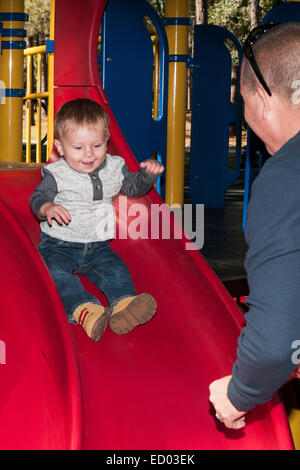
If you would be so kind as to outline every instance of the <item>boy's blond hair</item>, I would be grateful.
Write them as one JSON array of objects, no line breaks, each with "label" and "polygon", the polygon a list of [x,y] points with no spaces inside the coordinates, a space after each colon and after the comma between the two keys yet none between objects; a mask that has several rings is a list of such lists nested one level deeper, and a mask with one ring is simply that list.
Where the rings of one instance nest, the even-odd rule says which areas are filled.
[{"label": "boy's blond hair", "polygon": [[93,126],[101,124],[103,126],[107,140],[109,137],[109,117],[106,111],[102,107],[101,105],[94,101],[86,98],[74,99],[63,104],[56,114],[54,122],[54,127],[55,137],[59,139],[66,134],[69,127],[89,126]]}]

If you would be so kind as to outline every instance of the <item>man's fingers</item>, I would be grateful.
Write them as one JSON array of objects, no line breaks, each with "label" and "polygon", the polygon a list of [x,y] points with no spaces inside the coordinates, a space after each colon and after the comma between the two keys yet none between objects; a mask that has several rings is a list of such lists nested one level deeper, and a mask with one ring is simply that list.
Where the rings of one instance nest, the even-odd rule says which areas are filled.
[{"label": "man's fingers", "polygon": [[223,420],[224,425],[228,428],[231,429],[236,429],[234,430],[242,429],[246,424],[245,417],[243,417],[239,419],[234,421],[230,420]]},{"label": "man's fingers", "polygon": [[245,417],[246,419],[246,415],[243,416],[238,419],[232,419],[228,417],[226,418],[222,417],[220,413],[216,411],[215,416],[220,422],[222,422],[227,428],[234,429],[239,429],[243,428],[246,424]]},{"label": "man's fingers", "polygon": [[246,417],[245,415],[238,419],[234,419],[226,418],[222,417],[220,413],[216,412],[215,417],[221,422],[228,428],[231,429],[237,429],[235,430],[242,429],[246,424]]}]

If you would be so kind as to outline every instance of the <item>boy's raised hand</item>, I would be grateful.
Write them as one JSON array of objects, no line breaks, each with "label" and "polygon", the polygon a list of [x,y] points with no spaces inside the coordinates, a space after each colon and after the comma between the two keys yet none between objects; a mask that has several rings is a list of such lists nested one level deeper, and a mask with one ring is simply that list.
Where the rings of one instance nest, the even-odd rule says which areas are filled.
[{"label": "boy's raised hand", "polygon": [[71,220],[71,217],[68,211],[62,206],[51,202],[46,202],[48,203],[43,204],[40,209],[40,215],[47,218],[47,223],[48,221],[49,226],[52,226],[52,219],[54,219],[61,225],[65,224],[68,225]]},{"label": "boy's raised hand", "polygon": [[148,159],[140,163],[140,167],[143,168],[145,168],[147,173],[150,173],[154,175],[158,175],[164,172],[164,166],[157,161],[157,160],[152,159]]}]

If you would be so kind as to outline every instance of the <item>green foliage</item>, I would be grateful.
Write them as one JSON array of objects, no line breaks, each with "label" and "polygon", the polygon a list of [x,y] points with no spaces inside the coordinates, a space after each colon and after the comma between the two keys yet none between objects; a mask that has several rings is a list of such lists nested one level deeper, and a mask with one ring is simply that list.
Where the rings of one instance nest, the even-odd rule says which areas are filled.
[{"label": "green foliage", "polygon": [[[250,21],[250,12],[251,0],[207,0],[208,16],[208,22],[222,26],[231,31],[243,43],[251,28]],[[284,0],[259,0],[259,21],[275,6],[286,1]],[[149,0],[149,2],[162,17],[164,14],[166,0]],[[190,15],[193,20],[195,17],[195,6],[196,0],[190,0]]]},{"label": "green foliage", "polygon": [[158,14],[162,17],[164,16],[165,4],[165,0],[149,0],[149,3],[154,7]]},{"label": "green foliage", "polygon": [[[231,31],[242,43],[251,29],[250,22],[250,10],[251,0],[207,0],[208,16],[208,22],[222,26]],[[28,37],[41,38],[43,39],[49,37],[50,13],[50,0],[25,0],[25,10],[29,15],[29,20],[26,26]],[[265,16],[267,12],[277,5],[284,2],[284,0],[260,0],[259,16],[260,20]],[[164,16],[166,0],[147,0],[153,6],[160,16]],[[191,18],[195,18],[195,4],[196,0],[190,0],[190,14]]]},{"label": "green foliage", "polygon": [[29,20],[26,24],[26,28],[28,37],[39,37],[44,39],[49,37],[50,17],[50,0],[25,0],[25,12],[29,14]]},{"label": "green foliage", "polygon": [[[247,36],[251,28],[250,21],[250,10],[251,0],[209,0],[208,17],[208,22],[222,26],[230,31],[243,43]],[[275,6],[285,2],[278,0],[260,0],[259,17],[260,21],[266,14],[269,11]]]},{"label": "green foliage", "polygon": [[[236,35],[242,43],[250,30],[250,8],[251,0],[207,0],[208,16],[208,22],[222,26],[226,28]],[[25,10],[29,15],[29,20],[26,26],[28,37],[38,37],[42,38],[49,37],[50,13],[50,0],[25,0]],[[284,0],[260,0],[259,16],[261,20],[267,12],[277,5],[284,2]],[[166,0],[148,0],[160,16],[164,16]],[[190,0],[190,17],[195,18],[195,4],[196,0]]]},{"label": "green foliage", "polygon": [[224,1],[216,1],[213,6],[210,7],[208,11],[208,22],[217,25],[222,26],[234,33],[240,40],[250,28],[250,19],[249,2],[246,0],[226,0]]}]

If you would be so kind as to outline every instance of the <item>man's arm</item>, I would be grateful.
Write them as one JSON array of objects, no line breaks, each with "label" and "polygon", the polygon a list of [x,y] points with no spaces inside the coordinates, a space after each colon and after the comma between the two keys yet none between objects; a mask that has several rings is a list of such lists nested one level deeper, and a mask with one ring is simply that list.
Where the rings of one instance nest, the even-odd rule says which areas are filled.
[{"label": "man's arm", "polygon": [[296,251],[289,254],[285,253],[274,258],[266,260],[263,264],[250,271],[249,282],[250,295],[248,301],[250,308],[245,317],[246,323],[238,342],[237,360],[234,365],[232,378],[228,386],[228,397],[235,406],[243,410],[248,410],[268,401],[272,396],[289,378],[297,366],[292,360],[293,350],[292,345],[294,341],[300,339],[299,317],[300,293],[300,252]]},{"label": "man's arm", "polygon": [[272,396],[289,378],[297,366],[292,360],[293,350],[292,345],[294,341],[300,339],[299,307],[300,303],[300,213],[300,193],[295,180],[297,176],[283,166],[279,165],[267,173],[267,177],[261,178],[255,185],[249,206],[246,236],[249,247],[245,264],[250,292],[247,302],[250,308],[245,317],[246,324],[238,340],[237,358],[230,379],[222,378],[211,384],[211,400],[219,414],[225,413],[229,401],[232,405],[232,415],[229,427],[235,427],[239,419],[239,410],[247,411],[269,400]]}]

